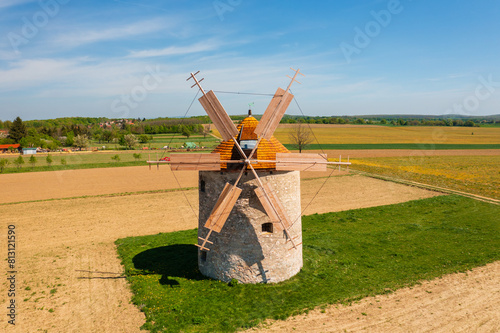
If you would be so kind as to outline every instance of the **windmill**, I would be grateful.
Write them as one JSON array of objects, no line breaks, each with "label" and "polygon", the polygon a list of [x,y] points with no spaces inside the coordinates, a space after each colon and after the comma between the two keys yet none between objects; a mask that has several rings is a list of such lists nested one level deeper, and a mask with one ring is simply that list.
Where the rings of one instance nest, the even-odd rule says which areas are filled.
[{"label": "windmill", "polygon": [[[199,72],[191,73],[188,79],[194,81],[193,87],[197,86],[204,96],[198,99],[222,137],[223,141],[214,152],[207,154],[171,154],[170,160],[163,163],[170,163],[172,170],[200,170],[200,216],[198,236],[199,260],[200,269],[205,275],[223,280],[230,280],[235,277],[242,282],[276,282],[284,280],[296,274],[302,266],[300,192],[299,171],[326,171],[326,164],[350,165],[348,162],[328,162],[325,154],[301,154],[291,153],[275,139],[273,135],[289,105],[294,98],[289,89],[296,80],[301,71],[292,69],[295,73],[286,90],[278,88],[259,122],[249,114],[237,128],[212,90],[206,92],[201,85],[203,78],[198,80],[196,76]],[[254,230],[261,220],[264,222],[258,236]],[[230,227],[225,224],[231,220]],[[258,199],[252,204],[252,198]],[[267,237],[264,241],[260,235]],[[157,160],[148,163],[159,163]]]}]

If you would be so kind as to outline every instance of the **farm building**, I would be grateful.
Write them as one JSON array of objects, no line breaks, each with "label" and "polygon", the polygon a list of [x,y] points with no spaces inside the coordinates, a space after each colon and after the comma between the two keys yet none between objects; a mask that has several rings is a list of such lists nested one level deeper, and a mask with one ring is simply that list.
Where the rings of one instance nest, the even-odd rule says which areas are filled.
[{"label": "farm building", "polygon": [[29,148],[22,148],[23,155],[25,155],[36,154],[37,152],[37,148],[32,148],[33,147]]},{"label": "farm building", "polygon": [[0,145],[0,151],[3,153],[5,153],[11,149],[11,148],[15,149],[19,151],[21,148],[20,149],[20,144],[4,144]]}]

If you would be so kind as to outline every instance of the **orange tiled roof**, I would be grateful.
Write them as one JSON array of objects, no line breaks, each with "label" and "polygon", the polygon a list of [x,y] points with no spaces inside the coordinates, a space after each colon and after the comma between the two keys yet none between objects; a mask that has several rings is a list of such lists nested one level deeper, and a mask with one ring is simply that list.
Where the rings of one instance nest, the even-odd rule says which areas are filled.
[{"label": "orange tiled roof", "polygon": [[[276,153],[290,153],[273,135],[270,140],[262,139],[254,155],[253,159],[268,160],[276,160]],[[254,131],[258,123],[257,119],[251,116],[244,118],[237,127],[239,133],[236,139],[243,140],[257,140],[257,136]],[[225,141],[217,146],[213,153],[220,153],[221,160],[237,160],[241,159],[241,156],[234,145],[234,139]],[[251,165],[256,169],[275,169],[275,163],[258,163]],[[227,169],[227,163],[221,163],[221,169]]]}]

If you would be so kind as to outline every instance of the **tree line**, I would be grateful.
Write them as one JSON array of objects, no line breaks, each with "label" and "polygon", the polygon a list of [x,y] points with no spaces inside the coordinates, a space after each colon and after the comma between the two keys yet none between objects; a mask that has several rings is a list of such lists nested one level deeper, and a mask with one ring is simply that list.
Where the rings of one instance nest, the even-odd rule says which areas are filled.
[{"label": "tree line", "polygon": [[23,147],[40,147],[44,149],[56,150],[62,147],[71,147],[84,148],[89,146],[91,140],[100,144],[104,143],[117,142],[125,147],[132,148],[137,142],[147,143],[153,139],[152,134],[179,133],[189,138],[192,134],[201,134],[205,137],[208,133],[202,124],[204,117],[199,117],[184,119],[179,118],[171,119],[166,118],[150,120],[143,119],[131,120],[127,119],[113,120],[105,118],[64,118],[49,120],[25,121],[18,117],[13,121],[1,122],[0,129],[8,129],[8,136],[0,135],[0,144],[19,144]]}]

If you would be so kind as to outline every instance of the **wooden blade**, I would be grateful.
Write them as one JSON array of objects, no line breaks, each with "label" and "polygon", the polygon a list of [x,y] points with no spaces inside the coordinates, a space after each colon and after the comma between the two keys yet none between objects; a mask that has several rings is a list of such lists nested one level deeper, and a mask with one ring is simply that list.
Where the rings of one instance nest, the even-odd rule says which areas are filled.
[{"label": "wooden blade", "polygon": [[234,124],[212,90],[211,90],[199,99],[199,100],[205,110],[217,129],[220,133],[224,141],[232,140],[238,133],[236,126]]},{"label": "wooden blade", "polygon": [[170,162],[172,170],[205,170],[216,171],[220,170],[220,153],[209,153],[207,154],[171,154],[170,158]]},{"label": "wooden blade", "polygon": [[243,190],[228,183],[227,182],[217,202],[204,226],[205,227],[212,230],[216,232],[220,232],[236,202],[242,191]]},{"label": "wooden blade", "polygon": [[285,171],[326,171],[327,154],[299,153],[276,153],[276,170]]},{"label": "wooden blade", "polygon": [[258,187],[254,190],[259,200],[264,208],[272,223],[278,227],[278,230],[288,229],[291,225],[291,224],[285,210],[280,201],[277,197],[274,191],[268,183],[262,185],[262,187]]},{"label": "wooden blade", "polygon": [[290,93],[286,92],[281,88],[279,88],[275,94],[266,110],[263,115],[259,123],[254,131],[259,137],[263,137],[264,139],[269,140],[272,136],[292,100],[294,96]]}]

